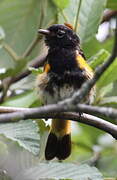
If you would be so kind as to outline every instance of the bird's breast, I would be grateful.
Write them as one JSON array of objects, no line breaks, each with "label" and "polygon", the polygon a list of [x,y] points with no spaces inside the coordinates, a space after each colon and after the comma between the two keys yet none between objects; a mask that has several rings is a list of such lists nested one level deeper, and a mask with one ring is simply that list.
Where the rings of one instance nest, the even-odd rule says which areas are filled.
[{"label": "bird's breast", "polygon": [[48,104],[57,103],[57,102],[65,99],[71,97],[74,93],[74,92],[78,90],[86,79],[86,78],[83,73],[84,72],[80,72],[76,71],[72,72],[66,71],[68,72],[64,72],[64,74],[59,75],[55,73],[51,72],[48,72],[50,73],[45,72],[38,76],[37,83],[39,97],[44,101],[44,104]]}]

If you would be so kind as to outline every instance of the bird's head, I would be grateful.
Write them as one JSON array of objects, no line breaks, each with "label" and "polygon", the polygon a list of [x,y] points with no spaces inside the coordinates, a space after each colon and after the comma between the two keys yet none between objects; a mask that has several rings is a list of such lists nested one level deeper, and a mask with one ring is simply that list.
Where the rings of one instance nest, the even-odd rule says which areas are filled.
[{"label": "bird's head", "polygon": [[45,41],[46,45],[50,48],[75,48],[75,49],[79,46],[79,42],[80,42],[79,38],[73,30],[69,27],[65,25],[59,24],[55,24],[49,27],[49,28],[45,30],[40,28],[38,32],[44,35],[45,35]]}]

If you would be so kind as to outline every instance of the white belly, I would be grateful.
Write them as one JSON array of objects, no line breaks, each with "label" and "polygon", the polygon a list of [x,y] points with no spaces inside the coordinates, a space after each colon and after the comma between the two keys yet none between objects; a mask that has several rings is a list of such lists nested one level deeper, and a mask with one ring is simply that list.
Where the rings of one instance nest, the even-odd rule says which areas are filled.
[{"label": "white belly", "polygon": [[53,87],[53,94],[51,94],[47,91],[43,90],[40,89],[39,91],[39,95],[41,99],[43,99],[44,104],[53,104],[58,102],[59,101],[63,100],[72,96],[74,92],[74,91],[73,87],[68,87],[67,83],[65,86],[64,84],[64,86],[60,88],[56,87]]},{"label": "white belly", "polygon": [[[50,76],[46,73],[42,73],[44,74],[39,75],[37,78],[36,86],[37,88],[39,99],[43,102],[41,103],[48,104],[53,104],[70,97],[74,94],[74,92],[78,90],[79,89],[74,89],[73,85],[65,84],[60,87],[56,85],[56,83],[51,85],[48,89],[51,89],[49,90],[51,91],[47,90],[47,84],[49,84],[50,80]],[[84,103],[84,101],[89,104],[93,102],[94,98],[95,87],[93,87],[90,92],[88,96],[83,101]]]},{"label": "white belly", "polygon": [[50,87],[53,91],[52,95],[49,91],[46,90],[47,83],[49,82],[49,77],[46,73],[42,73],[44,74],[39,75],[37,79],[36,86],[37,88],[37,92],[40,100],[45,104],[50,104],[57,103],[59,101],[63,100],[72,96],[74,92],[74,87],[72,86],[68,86],[70,85],[66,84],[61,87],[59,87],[55,85],[52,86],[54,87]]}]

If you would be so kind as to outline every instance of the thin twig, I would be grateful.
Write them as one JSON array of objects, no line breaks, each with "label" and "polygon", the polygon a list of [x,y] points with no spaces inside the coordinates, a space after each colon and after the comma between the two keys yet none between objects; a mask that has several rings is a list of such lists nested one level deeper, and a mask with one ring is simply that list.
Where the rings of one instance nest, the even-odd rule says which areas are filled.
[{"label": "thin twig", "polygon": [[78,5],[78,7],[76,17],[74,28],[74,31],[77,32],[78,24],[78,22],[80,10],[82,0],[79,0]]},{"label": "thin twig", "polygon": [[[31,41],[31,45],[30,43],[28,47],[26,50],[23,55],[23,57],[26,57],[30,55],[33,50],[42,38],[42,36],[38,35],[36,35],[36,36],[32,42]],[[41,1],[40,5],[41,7],[41,12],[40,21],[38,27],[39,28],[41,28],[43,23],[43,20],[45,16],[45,8],[44,10],[45,1]]]},{"label": "thin twig", "polygon": [[7,95],[7,92],[11,83],[12,78],[11,77],[7,77],[7,78],[3,80],[2,85],[3,85],[3,89],[2,94],[0,99],[0,103],[3,103]]},{"label": "thin twig", "polygon": [[[101,157],[101,152],[99,151],[94,151],[93,154],[93,156],[89,159],[83,162],[84,165],[84,163],[89,165],[92,166],[97,166],[98,162]],[[108,180],[109,180],[109,179],[108,178]]]},{"label": "thin twig", "polygon": [[0,114],[3,113],[7,113],[18,112],[22,111],[29,110],[29,108],[24,108],[12,107],[0,106]]},{"label": "thin twig", "polygon": [[8,53],[10,55],[14,61],[16,61],[20,58],[19,57],[16,53],[8,44],[4,42],[3,47]]},{"label": "thin twig", "polygon": [[60,13],[63,17],[66,23],[70,22],[69,21],[68,17],[65,15],[64,10],[60,10]]}]

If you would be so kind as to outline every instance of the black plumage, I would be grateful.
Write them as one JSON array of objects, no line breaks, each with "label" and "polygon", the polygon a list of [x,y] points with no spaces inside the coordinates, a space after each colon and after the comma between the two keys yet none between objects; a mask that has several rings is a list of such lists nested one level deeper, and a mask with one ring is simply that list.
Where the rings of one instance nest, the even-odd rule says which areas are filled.
[{"label": "black plumage", "polygon": [[[38,81],[37,85],[39,90],[40,95],[45,104],[49,104],[56,103],[61,100],[71,97],[75,92],[79,90],[83,83],[87,80],[93,78],[93,73],[91,69],[86,62],[83,52],[80,47],[80,42],[79,38],[74,31],[65,25],[56,24],[51,26],[46,30],[41,29],[39,32],[45,35],[45,43],[48,47],[48,54],[46,58],[47,60],[46,65],[45,63],[44,73],[38,76]],[[52,123],[45,150],[45,159],[50,160],[56,157],[60,160],[66,159],[71,153],[71,122],[68,120],[61,120],[57,119],[52,121]],[[88,103],[93,93],[93,88],[86,99]]]}]

